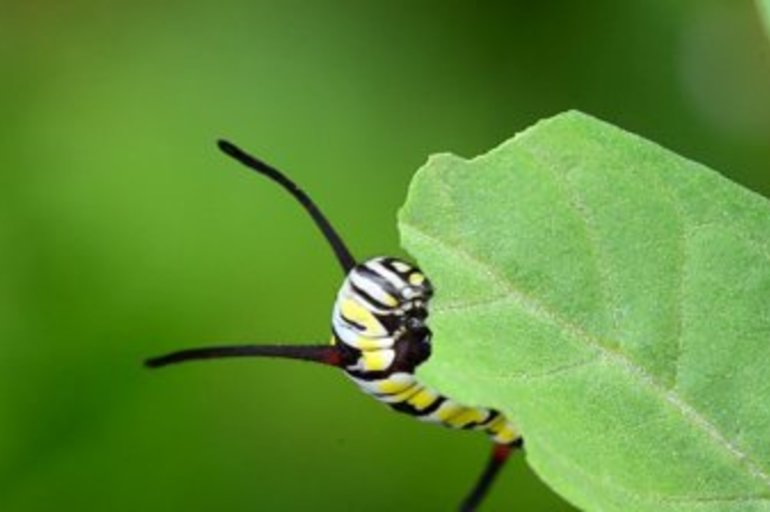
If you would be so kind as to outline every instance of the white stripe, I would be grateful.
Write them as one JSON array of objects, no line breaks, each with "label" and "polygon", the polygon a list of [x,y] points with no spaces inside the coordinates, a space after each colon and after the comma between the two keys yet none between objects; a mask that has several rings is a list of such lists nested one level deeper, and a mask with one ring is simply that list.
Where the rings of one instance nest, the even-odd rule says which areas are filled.
[{"label": "white stripe", "polygon": [[[377,307],[369,302],[366,298],[362,297],[360,293],[353,289],[352,279],[346,279],[338,295],[338,302],[345,297],[352,298],[368,310],[383,315],[393,313],[394,308],[386,307],[385,309]],[[357,286],[368,294],[373,299],[383,303],[385,298],[379,298],[374,295],[360,286],[358,286],[358,282],[355,282]],[[376,283],[371,283],[371,286],[376,286]],[[378,290],[382,291],[379,287]],[[358,279],[361,279],[359,275]]]},{"label": "white stripe", "polygon": [[416,382],[416,377],[412,374],[401,372],[391,374],[388,378],[372,381],[368,381],[354,377],[348,374],[348,377],[356,383],[361,390],[368,394],[380,394],[379,385],[386,381],[390,381],[396,384],[401,384],[405,386],[412,385]]},{"label": "white stripe", "polygon": [[385,278],[395,289],[400,291],[403,288],[409,284],[400,276],[383,265],[382,262],[383,258],[377,258],[379,259],[367,261],[365,265],[371,270]]},{"label": "white stripe", "polygon": [[355,271],[352,271],[348,278],[354,285],[362,290],[376,300],[386,305],[394,299],[398,301],[400,297],[394,297],[383,290],[381,286],[370,278]]}]

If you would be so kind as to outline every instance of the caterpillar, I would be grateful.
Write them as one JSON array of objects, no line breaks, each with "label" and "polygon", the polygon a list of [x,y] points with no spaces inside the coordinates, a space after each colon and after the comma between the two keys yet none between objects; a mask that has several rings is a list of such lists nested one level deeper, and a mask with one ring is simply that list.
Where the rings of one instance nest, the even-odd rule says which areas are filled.
[{"label": "caterpillar", "polygon": [[419,420],[457,429],[486,431],[493,443],[492,452],[482,473],[459,507],[460,512],[475,511],[511,453],[523,446],[523,440],[511,422],[499,410],[462,404],[422,384],[415,374],[416,368],[431,356],[431,332],[427,324],[429,302],[434,292],[432,283],[419,268],[401,259],[390,257],[376,257],[358,263],[325,216],[307,194],[281,172],[223,139],[217,145],[225,153],[247,167],[277,182],[303,206],[327,240],[346,276],[338,293],[332,315],[332,334],[330,344],[323,345],[247,345],[195,348],[178,351],[145,360],[146,367],[156,368],[186,361],[228,357],[271,357],[304,360],[340,368],[364,392],[398,412],[410,415]]}]

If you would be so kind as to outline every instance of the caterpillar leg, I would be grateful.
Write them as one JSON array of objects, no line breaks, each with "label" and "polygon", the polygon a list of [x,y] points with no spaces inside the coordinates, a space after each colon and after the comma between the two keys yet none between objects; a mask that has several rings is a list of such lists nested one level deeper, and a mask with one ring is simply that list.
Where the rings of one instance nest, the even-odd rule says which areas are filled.
[{"label": "caterpillar leg", "polygon": [[491,455],[483,472],[473,488],[463,501],[460,507],[460,512],[474,512],[489,490],[495,478],[513,451],[521,448],[523,444],[522,438],[519,438],[511,444],[494,444]]}]

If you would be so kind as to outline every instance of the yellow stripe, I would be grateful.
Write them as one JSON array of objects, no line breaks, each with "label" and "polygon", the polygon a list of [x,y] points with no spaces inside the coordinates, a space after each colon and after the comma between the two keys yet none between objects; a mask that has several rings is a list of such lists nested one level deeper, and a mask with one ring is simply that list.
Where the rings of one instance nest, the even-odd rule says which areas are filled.
[{"label": "yellow stripe", "polygon": [[446,400],[432,415],[439,421],[446,424],[447,419],[451,418],[452,416],[461,412],[464,407],[450,400]]},{"label": "yellow stripe", "polygon": [[472,407],[468,407],[463,411],[447,419],[446,423],[451,426],[457,428],[461,428],[469,423],[482,421],[487,417],[487,412],[483,409]]},{"label": "yellow stripe", "polygon": [[[363,351],[369,350],[373,350],[383,348],[383,338],[370,338],[358,336],[356,340],[355,347]],[[387,346],[392,346],[392,343]]]},{"label": "yellow stripe", "polygon": [[418,286],[424,283],[425,279],[424,275],[418,272],[414,272],[409,276],[408,280],[411,285]]},{"label": "yellow stripe", "polygon": [[359,362],[361,364],[363,371],[378,371],[387,369],[393,360],[395,355],[393,350],[385,349],[387,350],[366,351],[362,352]]},{"label": "yellow stripe", "polygon": [[373,314],[373,313],[358,302],[350,298],[347,298],[341,301],[340,310],[344,317],[364,327],[365,331],[371,335],[382,335],[387,334],[384,328]]},{"label": "yellow stripe", "polygon": [[407,389],[415,384],[415,379],[413,378],[407,380],[394,378],[396,374],[377,383],[378,389],[378,393],[390,395],[399,393]]},{"label": "yellow stripe", "polygon": [[429,389],[425,388],[420,391],[408,399],[408,403],[418,410],[422,410],[428,407],[436,401],[440,396],[439,394]]},{"label": "yellow stripe", "polygon": [[392,395],[388,401],[388,403],[399,403],[405,401],[413,395],[419,392],[424,389],[419,383],[415,382],[412,386],[397,394]]},{"label": "yellow stripe", "polygon": [[507,444],[516,440],[519,436],[518,434],[510,422],[508,422],[504,416],[501,415],[496,418],[487,426],[486,430],[493,438],[496,443]]},{"label": "yellow stripe", "polygon": [[383,294],[382,300],[383,298],[382,302],[387,306],[394,307],[398,305],[398,299],[387,293],[383,290],[381,288],[382,296]]}]

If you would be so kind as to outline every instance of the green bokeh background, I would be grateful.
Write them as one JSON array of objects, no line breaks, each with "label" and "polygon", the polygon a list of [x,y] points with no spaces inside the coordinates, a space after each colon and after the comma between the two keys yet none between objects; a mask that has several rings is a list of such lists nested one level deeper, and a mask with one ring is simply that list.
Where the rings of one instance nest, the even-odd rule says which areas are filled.
[{"label": "green bokeh background", "polygon": [[[331,254],[300,209],[274,185],[249,174],[217,152],[212,141],[224,135],[286,170],[319,201],[359,257],[400,253],[395,217],[413,173],[430,153],[448,150],[468,157],[483,152],[542,117],[575,107],[641,134],[719,170],[760,193],[770,194],[770,43],[752,1],[656,0],[573,2],[379,2],[313,1],[129,2],[1,0],[0,13],[0,511],[58,511],[451,510],[476,477],[489,449],[483,436],[440,429],[388,412],[330,369],[276,361],[222,361],[149,373],[138,364],[143,357],[186,346],[226,341],[326,341],[330,310],[341,277]],[[518,458],[505,470],[485,510],[571,511]]]}]

